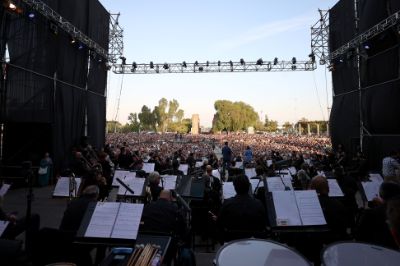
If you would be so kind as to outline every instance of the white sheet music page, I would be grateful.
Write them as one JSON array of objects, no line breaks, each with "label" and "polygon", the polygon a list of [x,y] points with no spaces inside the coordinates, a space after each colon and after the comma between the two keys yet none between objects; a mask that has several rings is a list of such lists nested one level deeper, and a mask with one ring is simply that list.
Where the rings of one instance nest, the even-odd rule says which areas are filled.
[{"label": "white sheet music page", "polygon": [[201,167],[203,164],[203,162],[201,161],[196,161],[195,166],[197,168]]},{"label": "white sheet music page", "polygon": [[161,176],[163,179],[163,185],[164,189],[173,190],[176,188],[176,184],[177,176],[173,175],[163,175]]},{"label": "white sheet music page", "polygon": [[329,187],[329,197],[343,197],[344,195],[336,179],[327,179]]},{"label": "white sheet music page", "polygon": [[156,163],[144,163],[143,166],[142,170],[146,172],[146,173],[150,173],[154,172],[155,164]]},{"label": "white sheet music page", "polygon": [[[143,190],[145,181],[145,178],[142,178],[130,177],[123,180],[122,180],[128,187],[134,191],[134,196],[140,196],[143,194]],[[132,196],[132,193],[128,191],[121,185],[119,186],[118,195],[125,195]]]},{"label": "white sheet music page", "polygon": [[293,167],[289,167],[288,170],[291,175],[296,175],[297,173],[297,172],[296,168],[292,166]]},{"label": "white sheet music page", "polygon": [[184,174],[185,175],[187,175],[189,166],[187,165],[189,164],[180,164],[178,170],[182,171]]},{"label": "white sheet music page", "polygon": [[[57,181],[53,194],[53,196],[58,197],[69,197],[70,183],[70,177],[60,177]],[[76,186],[74,191],[73,192],[74,196],[76,194],[79,189],[79,187],[81,183],[81,178],[75,178]]]},{"label": "white sheet music page", "polygon": [[382,185],[383,179],[379,174],[369,174],[370,178],[369,179],[370,181],[361,182],[362,186],[364,190],[367,201],[372,201],[374,198],[379,196],[379,191],[381,183]]},{"label": "white sheet music page", "polygon": [[136,239],[138,232],[144,205],[142,204],[121,203],[111,236],[111,238],[124,239]]},{"label": "white sheet music page", "polygon": [[325,225],[326,221],[315,190],[308,190],[306,191],[295,191],[295,195],[302,223],[304,226],[313,225]]},{"label": "white sheet music page", "polygon": [[7,226],[9,223],[9,221],[4,221],[0,220],[0,237],[1,237],[7,227]]},{"label": "white sheet music page", "polygon": [[282,182],[280,177],[267,177],[266,181],[267,181],[268,190],[269,192],[280,191],[284,191],[285,189],[285,187],[283,183]]},{"label": "white sheet music page", "polygon": [[109,238],[111,236],[114,225],[119,211],[120,203],[114,202],[98,202],[93,213],[85,234],[85,238],[86,237]]},{"label": "white sheet music page", "polygon": [[227,199],[235,196],[236,195],[236,191],[234,189],[233,182],[224,182],[223,185],[223,195],[224,199]]},{"label": "white sheet music page", "polygon": [[271,160],[267,160],[266,163],[267,163],[267,167],[270,167],[272,165],[273,161]]},{"label": "white sheet music page", "polygon": [[117,187],[119,187],[120,184],[118,183],[117,178],[121,179],[122,181],[127,178],[135,177],[137,173],[123,170],[116,170],[114,174],[112,185],[112,186]]},{"label": "white sheet music page", "polygon": [[278,226],[298,226],[302,225],[301,220],[297,206],[295,196],[293,191],[274,191],[272,193],[276,216],[276,221]]},{"label": "white sheet music page", "polygon": [[258,185],[258,188],[265,186],[264,185],[263,181],[261,179],[261,183],[259,179],[250,179],[250,183],[252,187],[252,193],[255,193],[255,189],[256,189]]},{"label": "white sheet music page", "polygon": [[212,170],[212,176],[217,177],[219,179],[221,179],[220,173],[217,169],[213,169],[215,170]]},{"label": "white sheet music page", "polygon": [[3,184],[0,190],[0,197],[2,197],[6,194],[9,189],[11,185],[9,184]]},{"label": "white sheet music page", "polygon": [[239,161],[235,162],[235,166],[232,168],[238,168],[236,169],[242,168],[243,164],[243,162],[242,161],[238,162]]},{"label": "white sheet music page", "polygon": [[257,175],[255,169],[256,168],[245,168],[245,175],[249,178],[256,177]]}]

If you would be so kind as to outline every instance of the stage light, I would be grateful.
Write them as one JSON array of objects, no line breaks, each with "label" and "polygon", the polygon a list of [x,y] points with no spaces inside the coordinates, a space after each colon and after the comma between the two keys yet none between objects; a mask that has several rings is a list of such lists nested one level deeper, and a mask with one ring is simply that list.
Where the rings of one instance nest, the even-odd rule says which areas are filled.
[{"label": "stage light", "polygon": [[240,59],[240,64],[243,65],[245,65],[245,62],[243,58]]},{"label": "stage light", "polygon": [[154,67],[154,65],[152,61],[150,61],[150,68],[153,69]]},{"label": "stage light", "polygon": [[220,68],[221,65],[221,61],[218,61],[217,63]]},{"label": "stage light", "polygon": [[209,67],[209,61],[206,61],[206,67]]},{"label": "stage light", "polygon": [[198,61],[195,61],[194,65],[197,66],[198,66]]},{"label": "stage light", "polygon": [[233,62],[231,61],[229,61],[230,66],[233,67]]},{"label": "stage light", "polygon": [[160,66],[156,65],[156,73],[159,73],[159,67]]},{"label": "stage light", "polygon": [[275,65],[279,64],[278,63],[278,59],[279,58],[275,57],[273,63]]},{"label": "stage light", "polygon": [[185,61],[183,61],[182,66],[185,68],[187,68],[187,65]]},{"label": "stage light", "polygon": [[326,60],[323,58],[321,58],[319,62],[320,65],[325,65],[326,64]]},{"label": "stage light", "polygon": [[295,71],[297,67],[295,66],[297,65],[292,65],[291,69],[294,71],[294,69]]},{"label": "stage light", "polygon": [[136,62],[134,62],[133,61],[132,66],[135,70],[137,67],[137,66]]},{"label": "stage light", "polygon": [[163,67],[165,70],[169,69],[169,65],[166,63],[164,63]]},{"label": "stage light", "polygon": [[293,57],[292,59],[292,63],[293,65],[297,63],[297,61],[296,57]]},{"label": "stage light", "polygon": [[126,57],[122,56],[120,58],[122,62],[122,65],[126,65]]},{"label": "stage light", "polygon": [[78,44],[78,49],[80,50],[84,49],[84,45],[81,43]]},{"label": "stage light", "polygon": [[14,3],[10,2],[9,3],[8,8],[13,11],[17,10],[17,7]]},{"label": "stage light", "polygon": [[261,66],[262,64],[263,66],[263,62],[262,58],[261,58],[257,60],[256,64]]},{"label": "stage light", "polygon": [[76,43],[76,39],[72,37],[71,38],[70,43],[72,44]]},{"label": "stage light", "polygon": [[199,67],[199,71],[202,72],[203,71],[203,67]]},{"label": "stage light", "polygon": [[309,56],[311,60],[312,63],[316,62],[315,61],[315,54],[312,52]]},{"label": "stage light", "polygon": [[31,12],[28,12],[28,18],[33,19],[35,18],[35,13],[33,11],[29,11]]}]

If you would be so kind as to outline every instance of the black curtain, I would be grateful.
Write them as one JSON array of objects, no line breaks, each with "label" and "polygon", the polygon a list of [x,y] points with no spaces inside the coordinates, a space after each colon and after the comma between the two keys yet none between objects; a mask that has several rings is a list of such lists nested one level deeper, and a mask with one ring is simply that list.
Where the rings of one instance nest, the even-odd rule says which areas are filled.
[{"label": "black curtain", "polygon": [[[358,69],[356,61],[356,57],[354,51],[349,51],[349,53],[338,58],[333,61],[333,67],[332,76],[334,96],[330,118],[330,131],[333,147],[337,147],[338,144],[342,144],[347,151],[354,151],[358,142],[359,134],[359,118],[358,81]],[[334,51],[355,37],[356,32],[355,23],[355,18],[354,1],[344,0],[340,0],[329,12],[329,26],[330,33],[329,37],[330,43],[330,52]]]},{"label": "black curtain", "polygon": [[[107,70],[103,60],[98,57],[92,57],[88,79],[88,107],[87,111],[88,125],[88,134],[90,143],[98,149],[104,146],[105,140],[106,116],[106,100],[105,95],[107,80]],[[108,50],[109,34],[109,24],[110,16],[106,9],[96,0],[89,0],[89,27],[88,36],[98,43],[106,50]]]},{"label": "black curtain", "polygon": [[[366,136],[365,141],[365,145],[372,167],[379,169],[381,166],[381,159],[393,149],[398,149],[400,142],[400,107],[399,103],[400,99],[399,62],[399,36],[397,30],[397,26],[380,34],[366,43],[368,49],[364,49],[364,55],[362,58],[360,69],[361,75],[361,82],[363,90],[362,101],[362,110],[364,118],[365,127],[372,136]],[[386,0],[378,1],[370,1],[364,0],[360,2],[360,28],[363,32],[386,18],[394,12],[399,10],[399,1]]]},{"label": "black curtain", "polygon": [[[71,45],[69,36],[60,34],[58,40],[57,67],[57,79],[75,85],[72,86],[58,82],[55,95],[55,113],[56,117],[54,127],[54,146],[57,150],[57,162],[63,162],[56,167],[67,167],[69,163],[69,157],[72,147],[77,144],[79,140],[84,134],[86,103],[87,105],[85,86],[86,88],[88,61],[88,54],[87,49],[78,50],[76,46]],[[83,32],[87,34],[87,28],[88,0],[69,0],[67,1],[59,1],[59,13],[70,22]]]}]

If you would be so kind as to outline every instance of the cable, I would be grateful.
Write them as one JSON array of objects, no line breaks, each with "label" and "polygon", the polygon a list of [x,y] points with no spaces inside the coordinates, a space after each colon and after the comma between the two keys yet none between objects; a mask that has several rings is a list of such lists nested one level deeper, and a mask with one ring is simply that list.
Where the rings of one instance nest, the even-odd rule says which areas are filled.
[{"label": "cable", "polygon": [[327,114],[328,120],[330,115],[329,112],[329,101],[328,88],[327,73],[327,69],[326,67],[324,68],[325,72],[324,70],[325,76],[325,82],[326,98],[327,110]]},{"label": "cable", "polygon": [[115,117],[114,121],[115,121],[114,133],[116,131],[116,127],[118,115],[119,114],[120,102],[123,86],[124,76],[124,74],[122,74],[121,81],[120,89],[118,98],[117,103]]},{"label": "cable", "polygon": [[319,95],[318,90],[318,89],[315,76],[315,72],[311,72],[313,73],[313,77],[315,89],[318,102],[319,103],[320,109],[322,116],[322,117],[325,122],[325,118],[322,106]]}]

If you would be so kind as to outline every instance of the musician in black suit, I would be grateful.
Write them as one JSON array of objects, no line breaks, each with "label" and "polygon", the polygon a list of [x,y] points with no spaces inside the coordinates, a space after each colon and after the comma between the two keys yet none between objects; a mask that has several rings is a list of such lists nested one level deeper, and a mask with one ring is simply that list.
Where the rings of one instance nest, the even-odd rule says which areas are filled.
[{"label": "musician in black suit", "polygon": [[249,194],[250,183],[248,179],[244,174],[233,178],[233,183],[236,194],[233,198],[227,199],[223,203],[217,219],[217,224],[220,232],[224,232],[228,231],[233,232],[249,232],[251,237],[255,235],[251,233],[255,233],[264,231],[266,226],[266,217],[265,210],[262,204],[259,200],[252,198]]},{"label": "musician in black suit", "polygon": [[205,184],[204,197],[205,204],[207,205],[210,211],[215,213],[219,211],[221,205],[222,193],[222,188],[221,181],[216,177],[212,175],[212,171],[213,169],[210,165],[206,165],[206,172],[203,176]]}]

